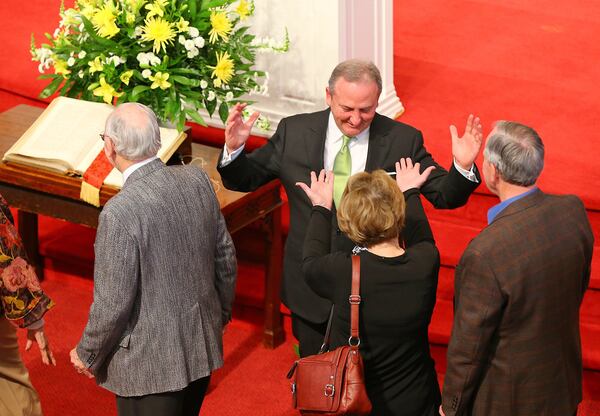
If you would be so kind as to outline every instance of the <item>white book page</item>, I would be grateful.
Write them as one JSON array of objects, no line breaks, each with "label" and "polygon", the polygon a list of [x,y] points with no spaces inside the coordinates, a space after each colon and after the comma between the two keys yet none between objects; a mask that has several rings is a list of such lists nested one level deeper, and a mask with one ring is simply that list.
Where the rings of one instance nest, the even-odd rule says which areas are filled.
[{"label": "white book page", "polygon": [[32,126],[13,147],[7,152],[40,159],[53,159],[65,161],[71,169],[82,173],[81,165],[86,156],[96,152],[92,159],[92,161],[103,146],[102,141],[99,137],[99,133],[103,132],[105,120],[114,108],[108,104],[91,102],[64,97],[57,97]]}]

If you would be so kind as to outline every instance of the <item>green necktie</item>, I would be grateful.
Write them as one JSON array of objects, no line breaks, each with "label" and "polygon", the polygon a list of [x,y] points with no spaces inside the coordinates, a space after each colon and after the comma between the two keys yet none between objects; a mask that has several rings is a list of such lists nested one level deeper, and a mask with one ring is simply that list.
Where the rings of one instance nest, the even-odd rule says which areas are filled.
[{"label": "green necktie", "polygon": [[333,167],[334,179],[334,199],[335,205],[339,207],[339,204],[348,179],[351,175],[352,162],[351,155],[348,145],[352,138],[344,135],[342,137],[343,142],[341,147],[335,158]]}]

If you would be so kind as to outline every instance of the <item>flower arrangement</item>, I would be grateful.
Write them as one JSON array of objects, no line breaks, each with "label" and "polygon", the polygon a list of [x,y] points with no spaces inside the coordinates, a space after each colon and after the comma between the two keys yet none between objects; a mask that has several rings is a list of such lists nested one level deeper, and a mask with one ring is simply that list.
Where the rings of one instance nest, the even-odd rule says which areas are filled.
[{"label": "flower arrangement", "polygon": [[[188,119],[205,126],[205,122],[197,111],[205,108],[211,117],[216,111],[224,123],[229,115],[229,107],[247,93],[266,93],[268,74],[253,68],[257,51],[286,52],[290,46],[287,31],[281,41],[268,38],[255,38],[242,23],[254,12],[254,2],[248,0],[75,0],[74,7],[66,8],[61,4],[59,26],[53,35],[45,34],[50,43],[37,47],[32,34],[31,49],[32,59],[38,62],[42,78],[51,80],[39,97],[46,98],[57,92],[61,95],[112,104],[129,101],[139,102],[150,106],[162,121],[174,123],[180,131]],[[262,118],[256,124],[264,129],[269,129],[268,119]]]}]

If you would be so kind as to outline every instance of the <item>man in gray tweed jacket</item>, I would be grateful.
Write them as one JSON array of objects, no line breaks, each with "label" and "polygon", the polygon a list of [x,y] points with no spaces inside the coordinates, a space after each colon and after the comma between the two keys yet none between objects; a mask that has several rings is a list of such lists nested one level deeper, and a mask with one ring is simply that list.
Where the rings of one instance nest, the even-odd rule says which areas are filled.
[{"label": "man in gray tweed jacket", "polygon": [[124,185],[121,191],[106,204],[100,216],[95,246],[94,299],[82,338],[71,354],[71,360],[79,372],[95,377],[98,384],[116,394],[118,415],[198,415],[211,373],[223,365],[222,330],[230,319],[236,276],[235,250],[210,181],[206,173],[192,166],[167,167],[155,156],[160,147],[160,134],[155,114],[148,108],[136,102],[119,105],[107,120],[103,137],[107,157],[124,176]]}]

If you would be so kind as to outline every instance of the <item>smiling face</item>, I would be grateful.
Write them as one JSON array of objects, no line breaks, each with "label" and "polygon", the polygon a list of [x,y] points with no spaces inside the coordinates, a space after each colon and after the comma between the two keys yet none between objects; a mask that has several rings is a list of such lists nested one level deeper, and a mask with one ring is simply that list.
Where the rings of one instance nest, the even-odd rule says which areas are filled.
[{"label": "smiling face", "polygon": [[337,126],[343,134],[349,137],[354,137],[366,129],[370,124],[374,117],[378,102],[380,92],[376,83],[366,78],[357,82],[350,82],[341,77],[335,83],[334,91],[332,93],[327,87],[326,92],[326,101],[330,108]]}]

